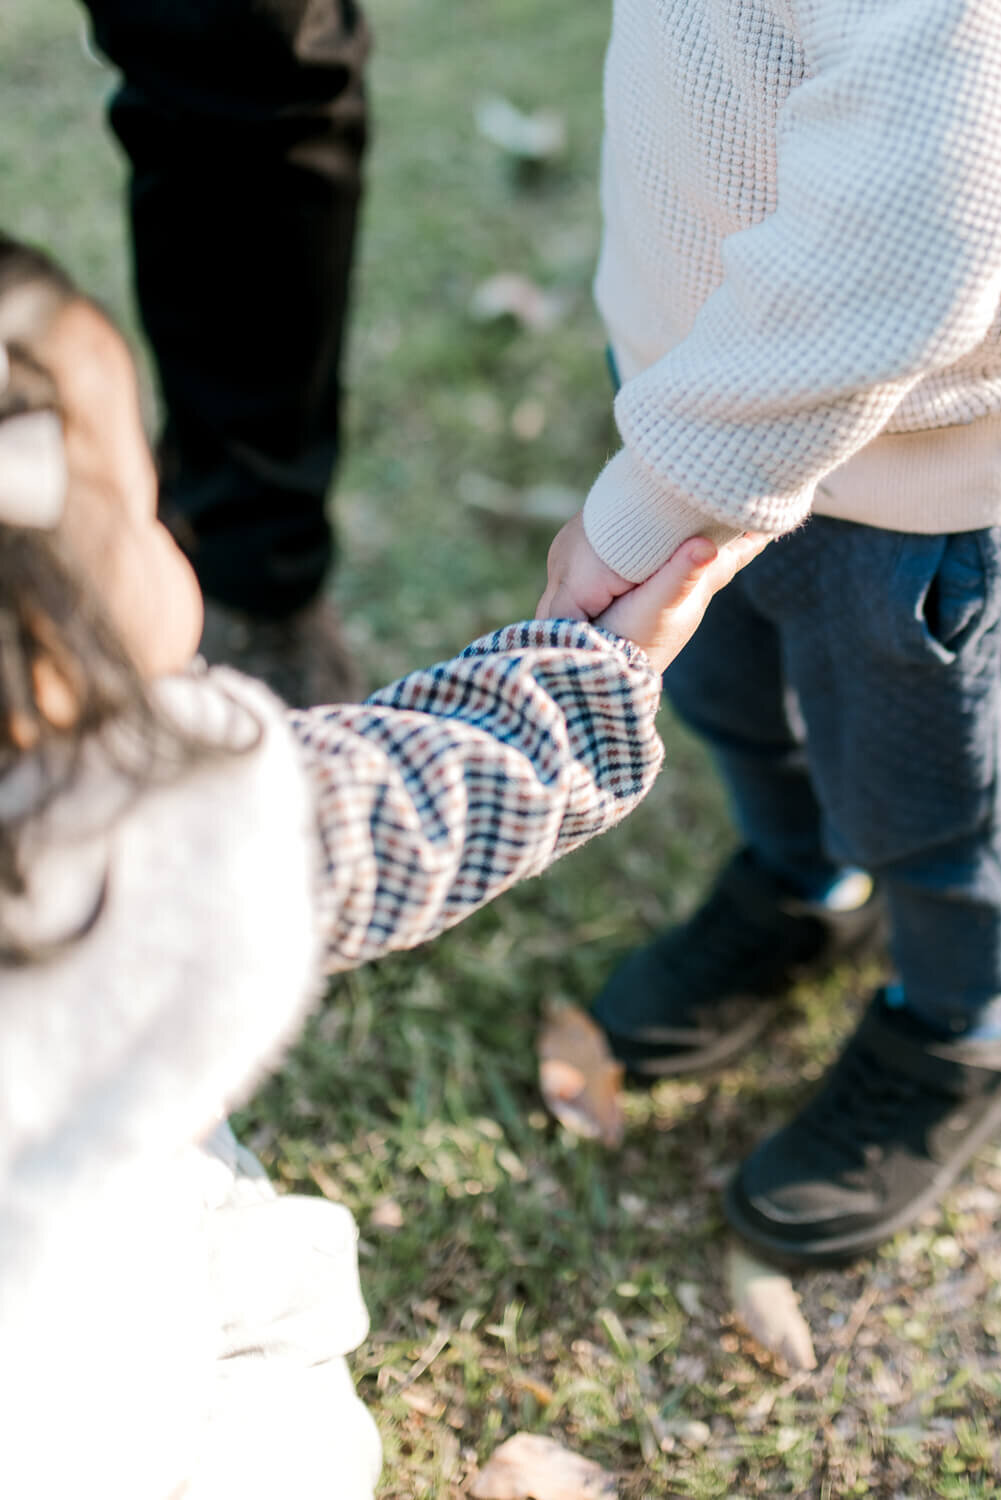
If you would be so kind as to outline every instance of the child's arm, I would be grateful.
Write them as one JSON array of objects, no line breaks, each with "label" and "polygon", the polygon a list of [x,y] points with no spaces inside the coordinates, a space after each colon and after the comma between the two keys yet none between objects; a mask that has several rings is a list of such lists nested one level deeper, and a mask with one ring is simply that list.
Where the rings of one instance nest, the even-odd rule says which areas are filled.
[{"label": "child's arm", "polygon": [[[810,509],[817,483],[882,431],[915,384],[972,356],[997,317],[1001,265],[1001,28],[997,0],[815,0],[795,7],[810,75],[781,105],[773,135],[777,162],[774,208],[723,241],[720,282],[702,306],[688,336],[620,390],[614,407],[624,446],[596,480],[583,509],[583,526],[565,533],[550,554],[549,584],[539,611],[596,615],[631,582],[646,578],[685,536],[702,534],[718,542],[745,528],[779,534],[799,524]],[[924,416],[896,430],[967,422],[996,408],[995,336],[983,361],[990,385],[973,357],[968,390],[954,379],[950,396],[928,392]],[[620,169],[637,142],[628,135],[614,143]],[[705,129],[705,115],[678,121],[680,131]],[[702,137],[701,144],[725,153],[726,144]],[[772,149],[771,133],[762,128],[762,152]]]},{"label": "child's arm", "polygon": [[461,656],[407,676],[359,705],[312,709],[290,715],[315,785],[324,860],[319,905],[328,971],[348,969],[388,951],[418,945],[624,816],[651,786],[664,754],[653,724],[660,696],[660,681],[640,651],[586,623],[548,621],[519,623],[472,644]]},{"label": "child's arm", "polygon": [[359,704],[291,713],[315,787],[324,860],[319,902],[328,971],[347,969],[388,951],[419,944],[622,818],[650,789],[664,752],[653,725],[660,698],[659,670],[693,631],[709,598],[758,547],[751,541],[715,557],[715,550],[696,540],[680,551],[645,587],[617,604],[613,624],[652,646],[657,670],[638,647],[589,624],[550,620],[517,624],[472,644],[461,656],[408,676]]}]

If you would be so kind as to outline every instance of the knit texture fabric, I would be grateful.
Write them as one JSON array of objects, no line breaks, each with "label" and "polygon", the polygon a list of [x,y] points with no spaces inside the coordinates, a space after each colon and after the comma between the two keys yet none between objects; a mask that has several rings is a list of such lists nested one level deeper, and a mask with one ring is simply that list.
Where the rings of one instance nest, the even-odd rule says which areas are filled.
[{"label": "knit texture fabric", "polygon": [[[584,509],[587,535],[605,562],[633,581],[647,576],[700,521],[727,531],[792,529],[809,513],[817,483],[881,433],[913,433],[995,417],[1001,409],[1001,22],[992,0],[616,0],[606,71],[603,189],[605,237],[595,290],[625,382],[615,412],[627,451],[599,479]],[[985,524],[982,511],[970,522],[942,514],[941,531]],[[906,508],[894,521],[873,521],[909,530]]]}]

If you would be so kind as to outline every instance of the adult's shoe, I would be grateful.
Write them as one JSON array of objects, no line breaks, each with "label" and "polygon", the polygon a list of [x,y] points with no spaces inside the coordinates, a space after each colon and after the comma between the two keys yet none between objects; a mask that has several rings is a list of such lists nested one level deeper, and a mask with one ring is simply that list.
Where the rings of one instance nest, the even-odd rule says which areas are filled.
[{"label": "adult's shoe", "polygon": [[904,1009],[889,1007],[880,991],[813,1098],[788,1125],[761,1144],[744,1163],[725,1194],[725,1213],[732,1228],[760,1254],[787,1267],[842,1263],[869,1251],[911,1223],[939,1199],[980,1145],[1001,1129],[1001,1043],[941,1039]]},{"label": "adult's shoe", "polygon": [[207,599],[205,606],[205,624],[200,650],[209,665],[225,663],[263,681],[290,706],[303,707],[356,700],[361,694],[360,677],[344,637],[340,620],[333,602],[323,595],[295,613],[280,619],[249,615]]},{"label": "adult's shoe", "polygon": [[881,902],[866,877],[858,876],[857,900],[845,910],[802,900],[745,849],[738,852],[720,874],[706,901],[688,920],[627,957],[613,973],[595,1004],[594,1015],[606,1032],[614,1054],[634,1077],[654,1078],[722,1066],[734,1060],[758,1039],[797,980],[825,971],[846,958],[860,959],[883,949],[885,928]]}]

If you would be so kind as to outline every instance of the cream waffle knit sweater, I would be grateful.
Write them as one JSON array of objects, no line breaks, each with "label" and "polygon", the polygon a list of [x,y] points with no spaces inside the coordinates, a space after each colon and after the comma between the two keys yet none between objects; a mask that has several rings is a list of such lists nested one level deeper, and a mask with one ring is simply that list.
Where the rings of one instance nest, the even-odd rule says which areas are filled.
[{"label": "cream waffle knit sweater", "polygon": [[605,78],[604,241],[595,290],[624,382],[614,409],[625,447],[600,474],[583,511],[588,538],[606,563],[633,582],[648,576],[684,537],[703,531],[719,539],[748,528],[776,534],[796,526],[811,510],[909,532],[957,531],[1001,522],[1001,9],[999,0],[616,0]]}]

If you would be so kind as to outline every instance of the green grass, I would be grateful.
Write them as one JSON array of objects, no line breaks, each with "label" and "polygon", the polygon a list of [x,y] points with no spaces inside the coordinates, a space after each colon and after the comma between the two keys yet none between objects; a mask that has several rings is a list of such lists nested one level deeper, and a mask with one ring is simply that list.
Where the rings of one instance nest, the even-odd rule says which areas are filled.
[{"label": "green grass", "polygon": [[[618,1154],[573,1142],[544,1116],[536,1089],[534,1045],[541,1006],[555,996],[587,1002],[618,953],[689,906],[731,841],[720,794],[698,747],[667,722],[668,766],[649,802],[630,823],[429,947],[342,978],[279,1073],[241,1114],[241,1129],[284,1185],[344,1200],[358,1216],[372,1332],[354,1367],[385,1438],[384,1498],[458,1495],[471,1468],[514,1429],[549,1432],[619,1472],[623,1497],[987,1500],[1001,1489],[996,1416],[1001,1400],[1001,1157],[988,1151],[933,1219],[860,1268],[805,1276],[798,1285],[817,1346],[818,1371],[793,1378],[773,1369],[732,1324],[722,1274],[721,1180],[761,1133],[787,1116],[847,1030],[873,974],[805,990],[785,1026],[739,1070],[630,1098],[627,1140]],[[344,554],[336,589],[371,684],[456,649],[481,631],[531,612],[542,582],[547,529],[486,516],[461,500],[484,478],[513,488],[551,482],[583,493],[615,440],[589,283],[598,242],[597,163],[604,8],[567,0],[374,0],[373,110],[376,122],[348,375],[350,447],[335,499]],[[52,247],[121,316],[129,317],[121,168],[99,116],[112,77],[84,57],[69,0],[7,0],[0,12],[0,179],[8,225]],[[520,176],[474,128],[474,103],[486,92],[565,113],[567,157],[531,178]],[[499,270],[523,273],[566,299],[566,318],[545,334],[474,322],[468,308],[476,285]],[[515,411],[533,401],[538,436],[525,440]]]}]

